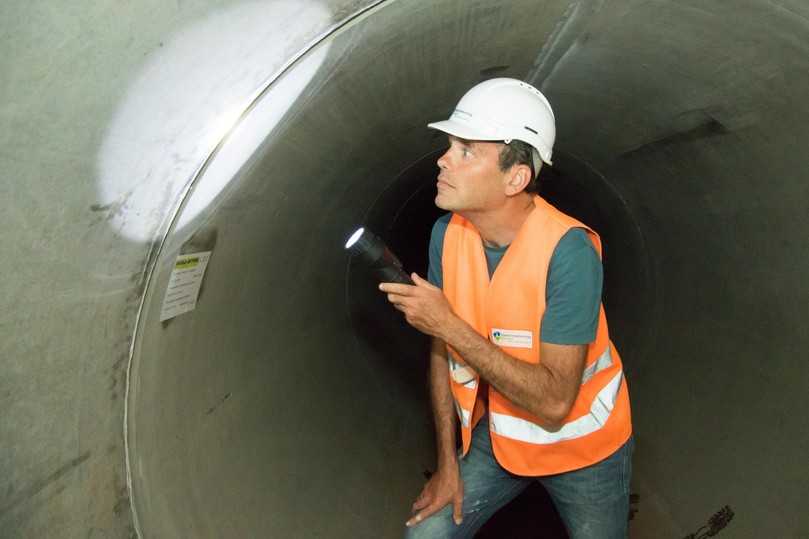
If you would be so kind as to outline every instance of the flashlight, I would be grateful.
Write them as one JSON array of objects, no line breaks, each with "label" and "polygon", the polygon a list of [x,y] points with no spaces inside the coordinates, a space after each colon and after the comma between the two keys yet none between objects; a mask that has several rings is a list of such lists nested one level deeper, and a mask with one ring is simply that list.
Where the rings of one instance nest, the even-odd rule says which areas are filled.
[{"label": "flashlight", "polygon": [[353,233],[345,244],[345,248],[357,255],[371,268],[382,282],[394,282],[404,284],[413,285],[414,283],[403,269],[402,264],[381,239],[370,231],[360,228]]}]

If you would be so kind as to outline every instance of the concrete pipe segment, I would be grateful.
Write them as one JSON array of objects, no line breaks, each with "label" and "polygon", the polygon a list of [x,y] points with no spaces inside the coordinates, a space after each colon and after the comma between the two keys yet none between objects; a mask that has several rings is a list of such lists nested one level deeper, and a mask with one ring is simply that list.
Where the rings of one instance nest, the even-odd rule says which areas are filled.
[{"label": "concrete pipe segment", "polygon": [[[446,117],[465,90],[485,78],[511,75],[543,89],[556,110],[558,130],[554,170],[543,171],[546,197],[598,229],[605,240],[605,303],[630,386],[636,440],[632,537],[682,539],[727,504],[736,515],[721,536],[756,538],[809,537],[806,393],[809,301],[807,232],[809,105],[809,7],[804,0],[514,0],[327,0],[86,2],[4,2],[0,10],[0,101],[2,230],[0,338],[0,536],[86,538],[398,537],[435,455],[425,379],[425,340],[384,303],[367,274],[346,256],[342,243],[359,223],[368,225],[393,245],[408,268],[423,273],[431,220],[436,154],[447,142],[425,126]],[[179,255],[210,252],[195,309],[161,321],[167,288]],[[539,537],[537,521],[519,537]]]}]

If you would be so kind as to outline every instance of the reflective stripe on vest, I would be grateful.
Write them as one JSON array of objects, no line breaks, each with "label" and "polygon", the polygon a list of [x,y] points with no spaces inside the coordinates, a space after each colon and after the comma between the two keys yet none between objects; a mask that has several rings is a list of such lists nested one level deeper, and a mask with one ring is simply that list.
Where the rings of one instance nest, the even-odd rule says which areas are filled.
[{"label": "reflective stripe on vest", "polygon": [[473,389],[477,388],[476,373],[469,367],[456,361],[451,353],[448,356],[448,362],[450,375],[455,382],[462,385],[468,389]]},{"label": "reflective stripe on vest", "polygon": [[470,428],[471,416],[471,412],[461,408],[456,399],[454,402],[457,414],[462,425],[466,428]]},{"label": "reflective stripe on vest", "polygon": [[612,348],[608,345],[605,350],[593,364],[584,369],[581,384],[583,385],[593,377],[597,373],[610,367],[613,363],[610,348]]},{"label": "reflective stripe on vest", "polygon": [[566,424],[558,431],[554,432],[547,431],[535,423],[513,416],[490,412],[490,427],[492,431],[502,436],[524,442],[536,444],[550,444],[566,440],[576,439],[592,433],[601,428],[607,421],[614,407],[624,374],[620,370],[613,378],[596,396],[588,414]]}]

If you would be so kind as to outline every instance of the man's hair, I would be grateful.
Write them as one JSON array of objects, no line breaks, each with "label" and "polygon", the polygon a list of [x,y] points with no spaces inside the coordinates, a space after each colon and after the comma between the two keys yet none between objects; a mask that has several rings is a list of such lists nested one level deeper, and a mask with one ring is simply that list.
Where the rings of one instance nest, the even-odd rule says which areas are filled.
[{"label": "man's hair", "polygon": [[539,192],[538,178],[535,170],[534,170],[532,154],[533,150],[532,146],[520,140],[513,140],[508,144],[504,144],[499,153],[499,167],[502,172],[505,172],[515,165],[524,164],[530,168],[531,172],[531,178],[524,191],[530,194]]}]

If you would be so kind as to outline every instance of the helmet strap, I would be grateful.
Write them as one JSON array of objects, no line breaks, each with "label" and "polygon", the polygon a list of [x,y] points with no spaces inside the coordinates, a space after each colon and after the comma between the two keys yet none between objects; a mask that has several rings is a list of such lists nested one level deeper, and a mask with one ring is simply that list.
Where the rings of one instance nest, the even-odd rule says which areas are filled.
[{"label": "helmet strap", "polygon": [[534,178],[537,178],[541,169],[543,162],[537,149],[532,147],[532,159],[534,167]]}]

